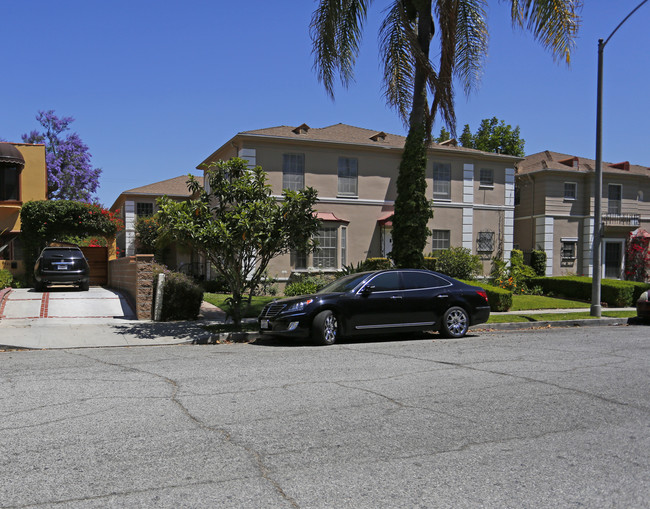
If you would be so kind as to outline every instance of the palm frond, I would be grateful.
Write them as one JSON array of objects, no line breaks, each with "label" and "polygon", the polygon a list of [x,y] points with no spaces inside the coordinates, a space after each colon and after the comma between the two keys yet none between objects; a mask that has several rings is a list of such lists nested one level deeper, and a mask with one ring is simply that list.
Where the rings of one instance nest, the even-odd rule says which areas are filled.
[{"label": "palm frond", "polygon": [[579,11],[582,7],[582,0],[511,0],[511,14],[513,25],[525,28],[533,33],[533,35],[546,49],[550,50],[555,60],[563,59],[569,65],[571,53],[575,45],[575,39],[580,23]]},{"label": "palm frond", "polygon": [[396,109],[404,124],[408,123],[409,116],[412,100],[412,96],[414,72],[414,63],[411,54],[411,42],[408,34],[414,31],[412,24],[407,17],[402,0],[397,0],[385,10],[386,15],[381,25],[379,33],[379,42],[380,58],[383,64],[383,82],[384,94],[389,105]]},{"label": "palm frond", "polygon": [[321,0],[312,16],[310,27],[310,34],[312,41],[312,53],[314,57],[314,69],[318,78],[323,84],[329,96],[334,98],[334,81],[337,74],[340,78],[342,85],[347,88],[354,79],[353,67],[358,53],[364,24],[367,14],[367,8],[373,0]]},{"label": "palm frond", "polygon": [[486,18],[486,0],[460,0],[458,9],[456,33],[456,65],[455,74],[463,85],[466,96],[479,85],[481,79],[484,60],[487,54],[489,37]]}]

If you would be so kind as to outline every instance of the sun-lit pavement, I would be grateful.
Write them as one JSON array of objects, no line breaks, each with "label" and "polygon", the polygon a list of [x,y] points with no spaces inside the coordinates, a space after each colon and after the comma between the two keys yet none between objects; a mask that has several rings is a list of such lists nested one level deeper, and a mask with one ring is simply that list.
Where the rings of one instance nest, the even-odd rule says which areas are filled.
[{"label": "sun-lit pavement", "polygon": [[72,287],[52,287],[45,292],[37,292],[32,289],[11,289],[0,294],[0,346],[12,348],[47,349],[125,346],[162,345],[199,341],[206,333],[197,322],[158,323],[150,321],[138,321],[125,297],[117,291],[94,286],[86,293]]},{"label": "sun-lit pavement", "polygon": [[84,292],[70,286],[55,286],[43,292],[38,292],[31,288],[13,289],[6,294],[0,305],[0,319],[6,320],[35,319],[86,318],[106,319],[111,318],[134,319],[134,314],[126,299],[116,291],[100,287],[91,287],[89,291]]}]

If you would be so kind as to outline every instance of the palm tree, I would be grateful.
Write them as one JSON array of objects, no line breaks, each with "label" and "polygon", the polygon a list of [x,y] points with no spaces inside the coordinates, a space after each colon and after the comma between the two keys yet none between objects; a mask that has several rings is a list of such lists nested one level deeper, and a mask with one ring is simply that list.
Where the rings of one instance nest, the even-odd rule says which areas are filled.
[{"label": "palm tree", "polygon": [[[383,86],[387,104],[396,109],[409,130],[399,170],[393,227],[393,258],[398,267],[421,266],[428,233],[427,222],[434,215],[425,197],[426,184],[425,179],[426,151],[435,117],[439,116],[455,136],[454,78],[462,85],[466,94],[470,93],[479,82],[488,44],[488,32],[486,16],[487,0],[391,0],[385,10],[385,17],[380,28],[380,57],[383,64]],[[330,96],[334,98],[334,83],[337,75],[345,88],[354,80],[353,70],[368,10],[373,0],[320,0],[311,20],[310,30],[313,46],[315,72]],[[509,2],[513,26],[527,29],[557,59],[565,59],[568,65],[579,23],[578,13],[582,0],[501,0]],[[436,65],[429,57],[430,45],[436,34],[440,50],[439,60]]]}]

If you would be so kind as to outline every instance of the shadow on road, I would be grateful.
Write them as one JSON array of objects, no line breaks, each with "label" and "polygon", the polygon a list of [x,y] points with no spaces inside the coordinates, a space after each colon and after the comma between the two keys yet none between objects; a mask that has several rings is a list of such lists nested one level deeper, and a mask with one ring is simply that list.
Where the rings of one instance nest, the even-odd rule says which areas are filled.
[{"label": "shadow on road", "polygon": [[[336,345],[342,345],[382,343],[401,341],[450,341],[451,339],[445,338],[438,333],[430,332],[421,332],[417,333],[393,334],[385,336],[370,336],[358,338],[344,338],[337,340]],[[262,336],[249,343],[254,346],[273,347],[316,347],[321,346],[314,343],[308,339],[298,339],[276,338],[268,336]],[[472,334],[467,334],[466,338],[471,338],[477,336]]]},{"label": "shadow on road", "polygon": [[140,339],[159,339],[163,337],[180,340],[193,341],[198,342],[210,334],[196,322],[182,322],[130,322],[112,326],[113,331],[117,334],[134,336]]}]

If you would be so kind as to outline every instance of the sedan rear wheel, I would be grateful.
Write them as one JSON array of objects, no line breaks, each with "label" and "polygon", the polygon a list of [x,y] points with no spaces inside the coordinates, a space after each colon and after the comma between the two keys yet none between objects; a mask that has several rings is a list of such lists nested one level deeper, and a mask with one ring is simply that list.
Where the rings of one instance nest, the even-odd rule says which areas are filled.
[{"label": "sedan rear wheel", "polygon": [[461,307],[456,306],[450,308],[445,312],[441,326],[441,333],[444,337],[453,338],[459,338],[465,336],[468,330],[469,322],[469,318],[467,312]]},{"label": "sedan rear wheel", "polygon": [[327,310],[321,312],[314,318],[312,326],[312,337],[317,344],[326,345],[330,345],[335,343],[339,333],[339,328],[337,319],[332,311]]}]

